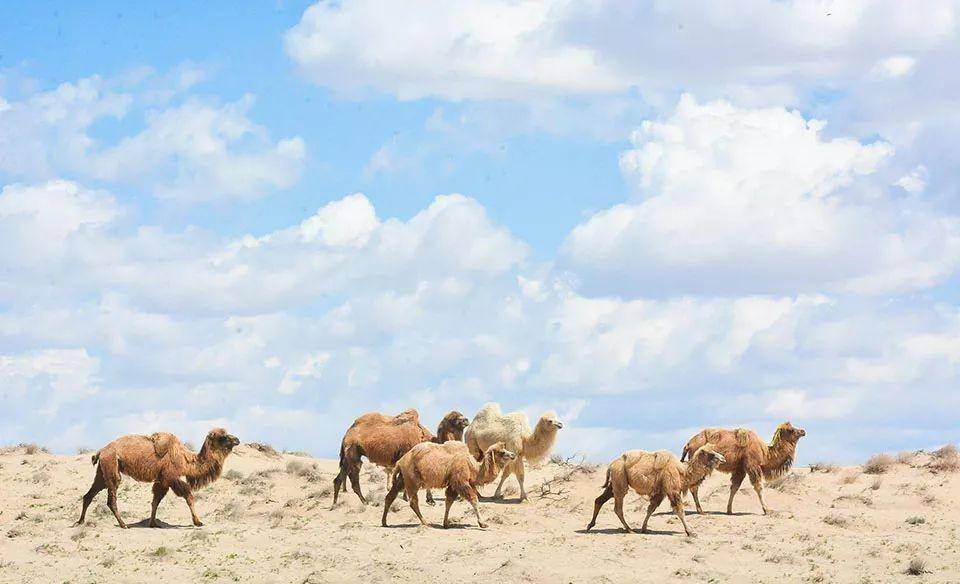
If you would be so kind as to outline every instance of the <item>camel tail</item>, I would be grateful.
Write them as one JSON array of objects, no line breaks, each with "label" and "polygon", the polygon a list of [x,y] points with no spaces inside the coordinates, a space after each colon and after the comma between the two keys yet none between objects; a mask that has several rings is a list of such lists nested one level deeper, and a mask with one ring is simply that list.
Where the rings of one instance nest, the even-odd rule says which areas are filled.
[{"label": "camel tail", "polygon": [[100,456],[100,452],[98,451],[92,455],[91,458],[91,464],[94,465],[98,464]]},{"label": "camel tail", "polygon": [[605,480],[601,488],[605,490],[610,487],[611,487],[611,471],[609,467],[606,472]]}]

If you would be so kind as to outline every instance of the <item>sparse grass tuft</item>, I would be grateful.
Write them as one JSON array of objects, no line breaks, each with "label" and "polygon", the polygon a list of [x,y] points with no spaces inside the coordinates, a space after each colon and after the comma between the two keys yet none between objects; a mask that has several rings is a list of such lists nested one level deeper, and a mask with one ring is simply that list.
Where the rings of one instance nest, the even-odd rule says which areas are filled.
[{"label": "sparse grass tuft", "polygon": [[924,524],[926,521],[924,517],[918,516],[910,516],[905,521],[907,524],[914,525]]},{"label": "sparse grass tuft", "polygon": [[891,467],[895,462],[892,456],[882,453],[871,456],[863,466],[863,472],[867,474],[883,474],[889,471]]},{"label": "sparse grass tuft", "polygon": [[840,527],[847,527],[849,521],[844,517],[836,515],[828,515],[823,518],[823,522],[829,525]]},{"label": "sparse grass tuft", "polygon": [[911,575],[918,576],[928,572],[926,565],[924,560],[917,558],[913,558],[910,562],[905,572],[906,574]]},{"label": "sparse grass tuft", "polygon": [[879,490],[882,485],[883,480],[880,476],[874,478],[870,485],[870,489],[875,491]]},{"label": "sparse grass tuft", "polygon": [[18,447],[22,448],[25,455],[35,455],[41,453],[49,453],[48,449],[35,443],[20,443]]},{"label": "sparse grass tuft", "polygon": [[810,472],[813,473],[817,472],[828,473],[833,473],[839,470],[837,466],[831,463],[825,462],[816,462],[809,465]]},{"label": "sparse grass tuft", "polygon": [[79,455],[83,455],[91,453],[92,451],[91,449],[83,447],[78,447],[76,450],[76,454]]},{"label": "sparse grass tuft", "polygon": [[772,480],[767,483],[768,486],[773,489],[782,492],[794,492],[799,485],[803,482],[803,475],[791,471],[790,473],[783,475]]},{"label": "sparse grass tuft", "polygon": [[150,553],[149,555],[159,558],[166,557],[172,554],[171,550],[165,546],[160,546]]},{"label": "sparse grass tuft", "polygon": [[228,501],[218,512],[218,515],[228,520],[235,521],[242,519],[244,512],[243,506],[241,502],[237,500]]},{"label": "sparse grass tuft", "polygon": [[860,473],[854,472],[846,472],[841,475],[840,480],[841,484],[846,485],[856,483],[860,476]]},{"label": "sparse grass tuft", "polygon": [[318,465],[315,463],[308,464],[297,460],[292,460],[287,463],[286,468],[286,473],[305,479],[309,482],[318,482],[322,480],[323,476],[319,469]]},{"label": "sparse grass tuft", "polygon": [[232,469],[223,474],[223,478],[227,480],[235,481],[236,482],[241,481],[244,477],[243,473],[235,469]]}]

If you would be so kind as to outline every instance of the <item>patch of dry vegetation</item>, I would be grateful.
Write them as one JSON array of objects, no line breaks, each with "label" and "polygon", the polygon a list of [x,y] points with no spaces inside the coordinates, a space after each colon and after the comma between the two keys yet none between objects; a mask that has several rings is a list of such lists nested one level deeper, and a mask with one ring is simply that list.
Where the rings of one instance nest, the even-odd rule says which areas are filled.
[{"label": "patch of dry vegetation", "polygon": [[839,470],[837,466],[831,463],[825,462],[816,462],[809,465],[809,469],[811,473],[821,472],[822,473],[833,473]]},{"label": "patch of dry vegetation", "polygon": [[847,518],[837,515],[828,515],[823,518],[823,522],[829,525],[843,528],[848,526],[849,522]]},{"label": "patch of dry vegetation", "polygon": [[888,472],[895,463],[894,457],[884,453],[872,455],[863,466],[863,472],[867,474],[883,474]]},{"label": "patch of dry vegetation", "polygon": [[308,482],[319,482],[323,480],[323,475],[316,463],[307,463],[295,460],[290,460],[286,466],[286,472],[291,475],[299,477],[304,479]]},{"label": "patch of dry vegetation", "polygon": [[275,457],[279,458],[280,454],[277,450],[270,445],[265,443],[253,442],[249,442],[245,445],[270,457]]},{"label": "patch of dry vegetation", "polygon": [[855,483],[860,478],[860,473],[851,471],[843,473],[840,477],[840,483],[843,485],[847,485]]},{"label": "patch of dry vegetation", "polygon": [[926,565],[924,560],[917,558],[915,558],[910,561],[905,571],[906,574],[911,575],[917,576],[930,572],[926,569]]},{"label": "patch of dry vegetation", "polygon": [[960,453],[954,444],[948,444],[933,452],[931,461],[928,466],[932,471],[941,473],[948,472],[956,472],[960,471]]}]

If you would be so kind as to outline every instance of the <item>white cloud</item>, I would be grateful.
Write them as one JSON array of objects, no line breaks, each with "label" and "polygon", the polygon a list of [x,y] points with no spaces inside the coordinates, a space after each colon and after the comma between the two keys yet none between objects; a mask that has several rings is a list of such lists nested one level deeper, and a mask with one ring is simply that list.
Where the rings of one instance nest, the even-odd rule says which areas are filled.
[{"label": "white cloud", "polygon": [[578,3],[565,0],[537,0],[480,2],[419,0],[392,7],[365,0],[317,4],[305,10],[300,22],[286,34],[286,51],[311,80],[347,93],[369,88],[410,100],[430,96],[448,99],[525,99],[554,95],[588,95],[620,93],[635,85],[645,92],[691,88],[702,91],[721,91],[720,95],[783,95],[785,87],[816,76],[837,77],[868,68],[875,61],[885,73],[906,74],[908,57],[889,55],[891,50],[927,51],[943,46],[956,36],[957,2],[941,0],[919,4],[905,0],[860,0],[852,2],[741,0],[734,9],[702,1],[628,3],[599,0]]},{"label": "white cloud", "polygon": [[583,278],[588,289],[631,294],[660,294],[672,292],[706,292],[737,293],[838,290],[874,293],[929,287],[951,274],[960,260],[960,225],[955,217],[939,215],[919,202],[902,201],[884,192],[884,185],[871,178],[893,155],[893,149],[885,142],[866,144],[847,138],[825,139],[822,123],[781,108],[746,109],[721,101],[702,104],[685,95],[672,115],[660,122],[646,122],[633,136],[634,148],[621,155],[621,169],[637,191],[636,200],[599,212],[573,230],[563,248],[568,262]]},{"label": "white cloud", "polygon": [[875,64],[871,72],[875,76],[894,79],[906,76],[912,73],[915,65],[915,59],[908,56],[898,55],[900,56],[893,56],[882,59]]},{"label": "white cloud", "polygon": [[[54,90],[34,93],[19,101],[7,102],[0,112],[0,173],[26,180],[66,177],[99,180],[141,188],[156,197],[191,202],[231,199],[250,200],[296,184],[306,160],[306,146],[300,136],[271,141],[265,129],[247,118],[253,103],[252,95],[223,105],[191,98],[176,106],[169,103],[202,78],[202,70],[184,65],[162,79],[147,71],[116,80],[105,80],[96,76],[62,84]],[[92,127],[104,119],[129,120],[146,108],[143,129],[109,144],[93,137]]]}]

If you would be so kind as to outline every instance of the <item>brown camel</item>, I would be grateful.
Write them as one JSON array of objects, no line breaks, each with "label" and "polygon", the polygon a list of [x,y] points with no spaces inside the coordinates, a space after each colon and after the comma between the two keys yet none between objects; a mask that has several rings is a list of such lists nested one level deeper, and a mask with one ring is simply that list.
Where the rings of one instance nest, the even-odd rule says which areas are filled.
[{"label": "brown camel", "polygon": [[419,509],[418,493],[421,488],[446,488],[446,505],[443,523],[444,528],[449,527],[449,514],[452,504],[460,496],[470,502],[476,514],[479,527],[486,529],[487,525],[482,521],[478,506],[478,486],[492,482],[504,466],[515,460],[518,455],[505,449],[503,442],[492,445],[482,456],[482,461],[478,462],[464,443],[451,441],[441,444],[428,442],[416,445],[397,462],[392,486],[385,498],[382,525],[386,528],[389,510],[398,493],[403,489],[411,506],[423,525],[427,525]]},{"label": "brown camel", "polygon": [[[778,477],[789,471],[793,463],[798,440],[806,434],[804,429],[792,426],[790,422],[786,422],[777,427],[770,445],[765,444],[759,436],[751,430],[743,428],[734,429],[708,428],[698,433],[689,440],[683,450],[681,461],[701,446],[709,442],[727,459],[717,469],[732,474],[730,491],[726,514],[732,514],[732,506],[733,500],[744,478],[748,477],[759,499],[764,515],[769,511],[763,496],[763,481]],[[698,486],[693,486],[690,490],[693,495],[698,514],[703,512],[698,495]]]},{"label": "brown camel", "polygon": [[[442,443],[448,440],[461,441],[464,429],[470,421],[458,411],[450,411],[439,424],[436,437],[420,423],[417,409],[407,409],[394,417],[375,412],[365,414],[357,418],[345,434],[340,449],[340,470],[334,481],[334,504],[337,503],[341,487],[345,488],[345,482],[348,477],[352,488],[364,505],[366,501],[360,489],[359,476],[362,464],[361,456],[366,456],[370,462],[385,467],[392,476],[395,463],[414,446],[422,442]],[[428,491],[428,501],[432,502],[432,496]]]},{"label": "brown camel", "polygon": [[83,524],[88,506],[99,492],[105,488],[108,492],[108,505],[121,528],[127,528],[117,508],[117,492],[122,473],[140,482],[153,482],[153,498],[149,527],[157,527],[156,516],[157,508],[169,489],[186,500],[195,526],[203,526],[194,509],[193,489],[201,488],[219,478],[225,459],[240,441],[220,427],[209,432],[199,453],[195,453],[186,448],[175,435],[160,432],[149,435],[128,435],[116,439],[92,455],[91,459],[97,468],[92,486],[84,496],[81,514],[77,525]]},{"label": "brown camel", "polygon": [[596,498],[593,517],[585,529],[589,530],[594,527],[600,509],[610,498],[614,498],[615,512],[628,533],[633,531],[623,516],[623,501],[630,488],[649,500],[646,516],[641,527],[641,532],[647,532],[648,520],[666,496],[675,513],[680,520],[688,537],[696,535],[689,529],[685,520],[682,497],[684,492],[703,482],[724,459],[723,455],[715,451],[710,443],[697,449],[688,463],[679,462],[675,455],[667,451],[650,452],[641,450],[629,450],[609,465],[602,494]]}]

